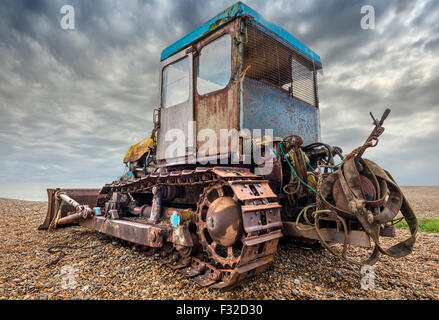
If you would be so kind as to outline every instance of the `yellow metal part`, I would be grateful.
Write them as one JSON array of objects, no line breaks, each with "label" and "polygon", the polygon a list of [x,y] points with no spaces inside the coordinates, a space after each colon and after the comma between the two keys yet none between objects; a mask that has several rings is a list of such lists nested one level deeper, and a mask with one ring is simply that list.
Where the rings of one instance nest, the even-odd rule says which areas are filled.
[{"label": "yellow metal part", "polygon": [[152,136],[142,140],[136,144],[135,144],[130,147],[123,160],[124,163],[133,162],[134,162],[140,159],[149,149],[153,149],[155,147],[156,143]]}]

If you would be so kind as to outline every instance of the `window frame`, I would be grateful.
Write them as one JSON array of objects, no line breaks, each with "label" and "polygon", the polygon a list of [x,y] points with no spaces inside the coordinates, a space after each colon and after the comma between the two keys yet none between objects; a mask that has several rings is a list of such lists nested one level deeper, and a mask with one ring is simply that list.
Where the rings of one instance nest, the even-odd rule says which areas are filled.
[{"label": "window frame", "polygon": [[292,69],[292,79],[291,83],[289,83],[291,86],[291,93],[287,90],[283,88],[280,89],[288,92],[290,96],[314,107],[319,108],[318,104],[317,87],[317,71],[314,69],[312,64],[307,60],[302,57],[300,57],[295,51],[293,55],[292,53],[290,57],[291,63],[291,67],[294,68],[294,65],[293,60],[300,64],[305,68],[306,68],[311,75],[312,79],[311,78],[312,84],[312,89],[311,87],[312,92],[311,92],[314,100],[314,104],[311,103],[295,95],[293,87],[294,79],[293,80],[294,71]]},{"label": "window frame", "polygon": [[[166,109],[175,107],[185,103],[189,103],[191,99],[191,85],[192,81],[191,76],[193,79],[193,73],[191,70],[191,64],[190,57],[189,55],[185,55],[167,64],[161,68],[161,80],[160,101],[160,108]],[[189,77],[188,84],[188,94],[187,99],[183,101],[173,105],[165,106],[163,102],[164,86],[164,73],[165,69],[183,60],[188,58],[188,79]]]},{"label": "window frame", "polygon": [[[193,79],[194,77],[194,91],[198,97],[203,97],[218,93],[229,88],[233,78],[233,55],[234,45],[233,40],[234,38],[234,34],[225,30],[219,34],[208,42],[204,44],[200,47],[198,51],[200,54],[196,54],[196,63],[194,63],[194,73]],[[222,88],[202,94],[198,92],[198,72],[200,64],[200,55],[202,50],[207,46],[225,35],[229,35],[231,44],[230,49],[230,76],[228,81],[226,85]]]}]

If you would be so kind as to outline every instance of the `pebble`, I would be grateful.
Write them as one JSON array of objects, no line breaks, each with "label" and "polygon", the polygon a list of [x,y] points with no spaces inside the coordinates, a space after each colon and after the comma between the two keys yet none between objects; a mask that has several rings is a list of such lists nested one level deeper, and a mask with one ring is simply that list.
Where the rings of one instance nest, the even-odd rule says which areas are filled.
[{"label": "pebble", "polygon": [[299,295],[299,291],[298,291],[294,289],[291,291],[291,293],[292,295],[297,296]]}]

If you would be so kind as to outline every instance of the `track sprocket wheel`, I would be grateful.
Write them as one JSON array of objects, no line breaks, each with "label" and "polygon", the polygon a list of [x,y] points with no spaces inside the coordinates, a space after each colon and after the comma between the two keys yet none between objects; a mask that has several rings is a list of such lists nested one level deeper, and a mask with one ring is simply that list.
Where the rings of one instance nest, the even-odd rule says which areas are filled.
[{"label": "track sprocket wheel", "polygon": [[241,239],[245,236],[242,219],[241,209],[241,205],[238,200],[232,189],[227,182],[222,181],[205,188],[197,207],[196,217],[197,233],[204,252],[207,253],[208,257],[215,263],[216,267],[226,269],[232,269],[239,263],[243,246]]}]

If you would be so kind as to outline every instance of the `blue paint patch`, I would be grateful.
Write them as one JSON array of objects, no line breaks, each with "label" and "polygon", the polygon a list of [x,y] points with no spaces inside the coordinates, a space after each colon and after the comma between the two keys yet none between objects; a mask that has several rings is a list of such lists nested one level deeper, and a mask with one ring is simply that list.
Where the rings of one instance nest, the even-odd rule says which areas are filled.
[{"label": "blue paint patch", "polygon": [[273,36],[289,47],[296,51],[305,58],[314,63],[317,69],[322,68],[322,63],[320,57],[314,52],[289,33],[285,30],[265,20],[255,11],[241,2],[238,2],[233,5],[191,32],[162,51],[161,56],[161,61],[162,61],[196,41],[236,18],[246,16],[250,16],[256,22],[269,31],[271,36]]},{"label": "blue paint patch", "polygon": [[303,137],[305,145],[319,141],[319,109],[305,102],[291,96],[287,93],[255,80],[249,78],[245,78],[244,82],[244,97],[243,104],[244,114],[242,119],[243,123],[243,128],[251,130],[260,128],[273,129],[274,136],[284,138],[291,135],[299,135]]},{"label": "blue paint patch", "polygon": [[101,212],[100,207],[96,207],[95,206],[94,211],[97,216],[101,216]]},{"label": "blue paint patch", "polygon": [[178,227],[178,226],[180,223],[180,218],[177,212],[175,211],[174,211],[171,216],[170,219],[171,224],[174,228]]}]

